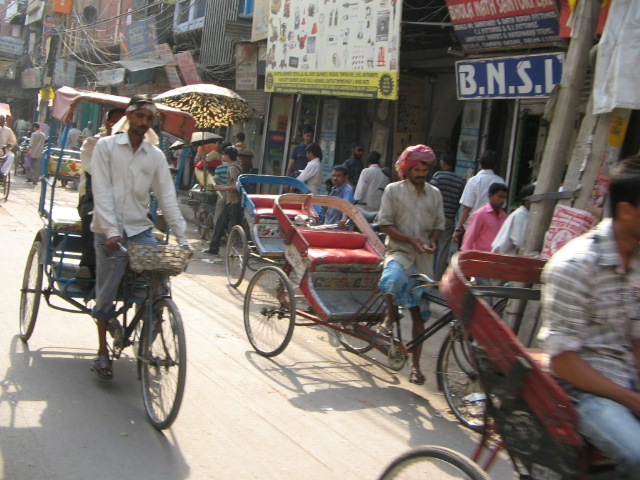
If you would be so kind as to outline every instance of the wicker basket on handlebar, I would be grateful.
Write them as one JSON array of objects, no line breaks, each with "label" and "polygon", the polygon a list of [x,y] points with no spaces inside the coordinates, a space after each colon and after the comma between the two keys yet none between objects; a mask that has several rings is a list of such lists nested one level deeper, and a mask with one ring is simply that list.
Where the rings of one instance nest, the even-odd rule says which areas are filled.
[{"label": "wicker basket on handlebar", "polygon": [[190,249],[176,245],[166,245],[162,244],[154,245],[146,245],[132,244],[128,246],[128,253],[130,268],[135,272],[150,271],[167,274],[173,276],[180,274],[187,266],[190,256]]}]

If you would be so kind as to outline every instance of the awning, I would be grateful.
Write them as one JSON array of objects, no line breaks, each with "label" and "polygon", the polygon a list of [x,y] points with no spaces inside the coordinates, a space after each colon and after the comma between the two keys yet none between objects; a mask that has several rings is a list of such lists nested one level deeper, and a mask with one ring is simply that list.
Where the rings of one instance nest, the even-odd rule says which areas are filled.
[{"label": "awning", "polygon": [[163,60],[157,59],[124,59],[117,62],[131,72],[134,72],[149,69],[160,67],[164,67],[165,63]]}]

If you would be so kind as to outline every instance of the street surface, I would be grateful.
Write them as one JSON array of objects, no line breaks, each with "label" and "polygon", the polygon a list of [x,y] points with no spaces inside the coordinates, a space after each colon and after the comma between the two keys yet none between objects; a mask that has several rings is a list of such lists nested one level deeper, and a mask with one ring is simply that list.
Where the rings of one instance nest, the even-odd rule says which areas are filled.
[{"label": "street surface", "polygon": [[[471,455],[477,435],[459,426],[449,413],[443,396],[436,391],[434,367],[442,336],[427,340],[423,360],[429,383],[419,387],[408,382],[408,367],[398,374],[371,359],[347,353],[332,335],[320,327],[297,327],[286,351],[273,359],[262,358],[252,350],[245,336],[241,308],[247,283],[246,279],[236,291],[227,285],[223,260],[215,263],[199,253],[203,246],[192,223],[189,228],[195,253],[187,272],[173,279],[172,291],[185,323],[188,357],[187,384],[181,410],[171,429],[158,433],[147,421],[131,348],[114,364],[114,381],[101,381],[89,370],[98,345],[93,320],[87,316],[56,311],[42,301],[34,334],[27,346],[18,337],[19,291],[27,254],[41,223],[36,210],[40,192],[24,182],[24,176],[14,177],[9,202],[0,204],[0,241],[2,245],[3,294],[0,299],[0,478],[10,480],[137,479],[334,479],[374,480],[394,457],[413,447],[429,444],[447,446]],[[509,462],[501,459],[491,472],[493,479],[515,479]],[[55,194],[59,202],[73,208],[77,203],[77,191],[60,187]],[[191,223],[194,214],[184,205],[185,216]]]}]

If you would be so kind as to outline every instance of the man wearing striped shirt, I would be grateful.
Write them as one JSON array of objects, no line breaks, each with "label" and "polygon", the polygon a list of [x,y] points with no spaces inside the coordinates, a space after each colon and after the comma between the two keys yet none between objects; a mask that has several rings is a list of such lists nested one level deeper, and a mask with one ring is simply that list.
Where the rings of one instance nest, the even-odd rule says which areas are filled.
[{"label": "man wearing striped shirt", "polygon": [[575,402],[579,420],[578,429],[588,440],[616,463],[616,478],[640,479],[640,393],[638,371],[640,363],[640,162],[638,158],[623,161],[614,169],[611,179],[609,199],[611,218],[604,220],[591,231],[569,242],[550,259],[543,272],[542,313],[543,326],[539,338],[550,358],[552,368]]},{"label": "man wearing striped shirt", "polygon": [[438,240],[437,252],[434,269],[435,279],[439,281],[448,264],[451,239],[454,232],[455,223],[455,219],[459,206],[460,199],[465,186],[465,180],[461,177],[455,174],[456,159],[454,153],[448,152],[443,154],[440,160],[440,164],[441,170],[435,173],[430,182],[431,184],[439,189],[442,195],[445,219],[445,227]]}]

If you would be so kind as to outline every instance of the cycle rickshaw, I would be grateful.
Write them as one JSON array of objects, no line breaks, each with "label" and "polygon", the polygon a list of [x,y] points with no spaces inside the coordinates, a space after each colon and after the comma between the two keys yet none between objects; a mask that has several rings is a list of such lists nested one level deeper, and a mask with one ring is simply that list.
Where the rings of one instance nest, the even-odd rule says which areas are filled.
[{"label": "cycle rickshaw", "polygon": [[[284,259],[285,246],[282,232],[274,213],[274,203],[279,194],[263,193],[250,193],[258,188],[271,191],[276,189],[280,194],[283,187],[294,188],[304,194],[309,193],[309,188],[305,183],[293,177],[246,174],[242,174],[237,181],[237,189],[241,196],[241,205],[243,212],[243,219],[240,225],[235,226],[229,233],[226,254],[226,271],[229,284],[233,287],[238,287],[243,280],[250,258],[259,258],[275,262]],[[296,215],[307,213],[294,205],[284,206],[287,216],[294,219]]]},{"label": "cycle rickshaw", "polygon": [[[158,429],[168,428],[177,416],[183,395],[186,376],[186,346],[180,314],[169,293],[163,296],[157,295],[158,272],[175,276],[184,269],[189,257],[189,250],[173,245],[132,245],[129,249],[130,266],[120,286],[117,313],[124,328],[124,338],[112,341],[112,358],[118,358],[125,347],[132,346],[135,352],[145,408],[150,421]],[[64,147],[74,111],[83,102],[99,103],[109,108],[129,106],[129,98],[61,87],[56,93],[53,106],[53,118],[68,125],[63,134],[62,147],[55,157],[43,156],[41,194],[38,210],[44,226],[36,234],[28,256],[21,289],[20,312],[20,338],[27,342],[34,331],[41,299],[52,308],[66,312],[90,315],[91,310],[88,305],[95,295],[93,279],[77,278],[82,249],[81,222],[77,209],[63,206],[55,200],[56,184],[65,158]],[[181,138],[190,138],[195,122],[189,114],[158,104],[161,129]],[[55,160],[55,169],[50,169],[49,160]],[[165,234],[155,231],[157,237]],[[131,310],[136,311],[129,319]]]},{"label": "cycle rickshaw", "polygon": [[[386,300],[377,287],[381,273],[385,247],[357,207],[337,197],[293,194],[284,194],[275,200],[273,211],[280,227],[284,249],[284,262],[282,268],[272,265],[259,269],[249,282],[244,301],[244,325],[249,342],[260,355],[272,357],[284,352],[291,338],[295,326],[323,326],[333,331],[341,345],[349,352],[361,355],[375,349],[387,357],[388,366],[397,372],[403,368],[410,351],[442,329],[449,329],[449,335],[445,338],[438,355],[436,373],[438,384],[454,414],[465,425],[476,430],[481,430],[484,410],[484,396],[475,374],[468,366],[468,359],[460,354],[463,339],[455,316],[449,311],[428,325],[422,333],[403,344],[400,323],[395,324],[395,333],[389,336],[378,331],[377,326],[384,320],[386,313]],[[311,221],[301,222],[299,220],[317,219],[314,207],[331,207],[339,209],[348,216],[358,231],[339,230],[326,225],[313,225]],[[436,293],[426,291],[422,297],[448,308],[447,302]],[[496,308],[503,309],[506,301],[501,301]],[[423,277],[423,283],[430,284],[433,280]],[[293,217],[292,211],[304,213]]]},{"label": "cycle rickshaw", "polygon": [[613,478],[612,463],[593,448],[586,444],[577,431],[577,416],[570,398],[548,372],[545,356],[538,350],[526,348],[485,299],[486,291],[479,291],[470,284],[468,277],[479,277],[519,283],[525,287],[512,287],[512,298],[536,299],[540,292],[535,286],[539,284],[544,261],[532,258],[472,251],[456,254],[441,282],[441,291],[461,321],[466,348],[465,352],[485,391],[487,427],[471,460],[458,452],[440,447],[429,446],[410,452],[395,460],[383,473],[381,480],[409,478],[409,472],[418,472],[426,478],[465,478],[477,480],[489,478],[487,473],[501,449],[506,450],[520,478],[527,479],[555,479],[560,480],[582,478],[595,474],[602,478]]}]

